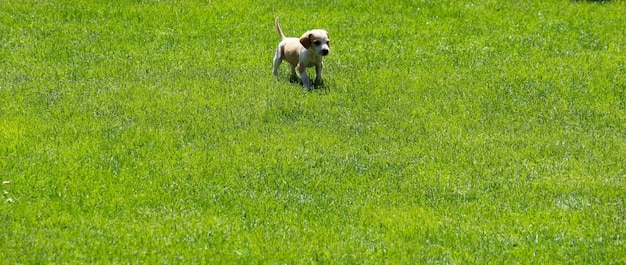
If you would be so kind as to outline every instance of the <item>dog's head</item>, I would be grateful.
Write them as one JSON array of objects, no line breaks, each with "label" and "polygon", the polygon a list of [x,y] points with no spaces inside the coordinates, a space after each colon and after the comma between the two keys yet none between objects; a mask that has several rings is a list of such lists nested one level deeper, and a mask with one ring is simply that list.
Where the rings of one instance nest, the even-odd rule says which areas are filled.
[{"label": "dog's head", "polygon": [[307,49],[314,49],[317,55],[325,56],[329,54],[330,46],[330,40],[328,34],[325,30],[321,30],[317,29],[318,30],[314,30],[308,31],[302,35],[300,39],[300,43]]}]

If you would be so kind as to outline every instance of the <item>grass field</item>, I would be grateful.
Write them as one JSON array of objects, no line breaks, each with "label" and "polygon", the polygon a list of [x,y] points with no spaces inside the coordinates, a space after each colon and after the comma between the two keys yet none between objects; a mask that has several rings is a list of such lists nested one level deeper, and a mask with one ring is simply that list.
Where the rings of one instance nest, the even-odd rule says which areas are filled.
[{"label": "grass field", "polygon": [[[249,264],[427,264],[626,264],[626,1],[401,1],[210,1],[28,1],[4,0],[0,6],[0,263]],[[272,76],[272,58],[279,39],[273,24],[277,15],[287,36],[298,36],[310,28],[327,28],[332,40],[331,54],[325,60],[324,88],[307,91],[289,81],[288,65],[283,63],[279,80]]]}]

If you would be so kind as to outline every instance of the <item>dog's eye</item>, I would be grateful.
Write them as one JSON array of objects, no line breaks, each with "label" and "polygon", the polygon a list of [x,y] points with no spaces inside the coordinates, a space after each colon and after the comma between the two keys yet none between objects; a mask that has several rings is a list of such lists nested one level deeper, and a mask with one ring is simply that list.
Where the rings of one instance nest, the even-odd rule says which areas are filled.
[{"label": "dog's eye", "polygon": [[314,42],[315,45],[320,45],[321,43],[321,41],[317,40],[315,41]]}]

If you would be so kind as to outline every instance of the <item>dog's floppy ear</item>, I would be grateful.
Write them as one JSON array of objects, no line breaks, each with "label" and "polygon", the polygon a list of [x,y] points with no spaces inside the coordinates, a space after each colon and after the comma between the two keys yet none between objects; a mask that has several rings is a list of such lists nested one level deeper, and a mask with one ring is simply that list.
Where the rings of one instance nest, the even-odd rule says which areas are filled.
[{"label": "dog's floppy ear", "polygon": [[305,32],[300,38],[300,43],[307,49],[311,46],[310,35],[311,35],[310,32]]}]

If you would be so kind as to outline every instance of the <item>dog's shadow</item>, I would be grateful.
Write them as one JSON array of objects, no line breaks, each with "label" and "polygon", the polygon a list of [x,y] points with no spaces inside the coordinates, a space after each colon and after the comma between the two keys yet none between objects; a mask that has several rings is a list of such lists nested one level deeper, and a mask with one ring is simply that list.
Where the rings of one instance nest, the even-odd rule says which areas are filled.
[{"label": "dog's shadow", "polygon": [[[307,89],[308,91],[319,90],[329,90],[329,88],[323,81],[319,83],[313,83],[311,88]],[[290,76],[288,80],[291,84],[296,84],[300,86],[301,87],[303,86],[303,82],[302,81],[299,77],[294,76]]]}]

